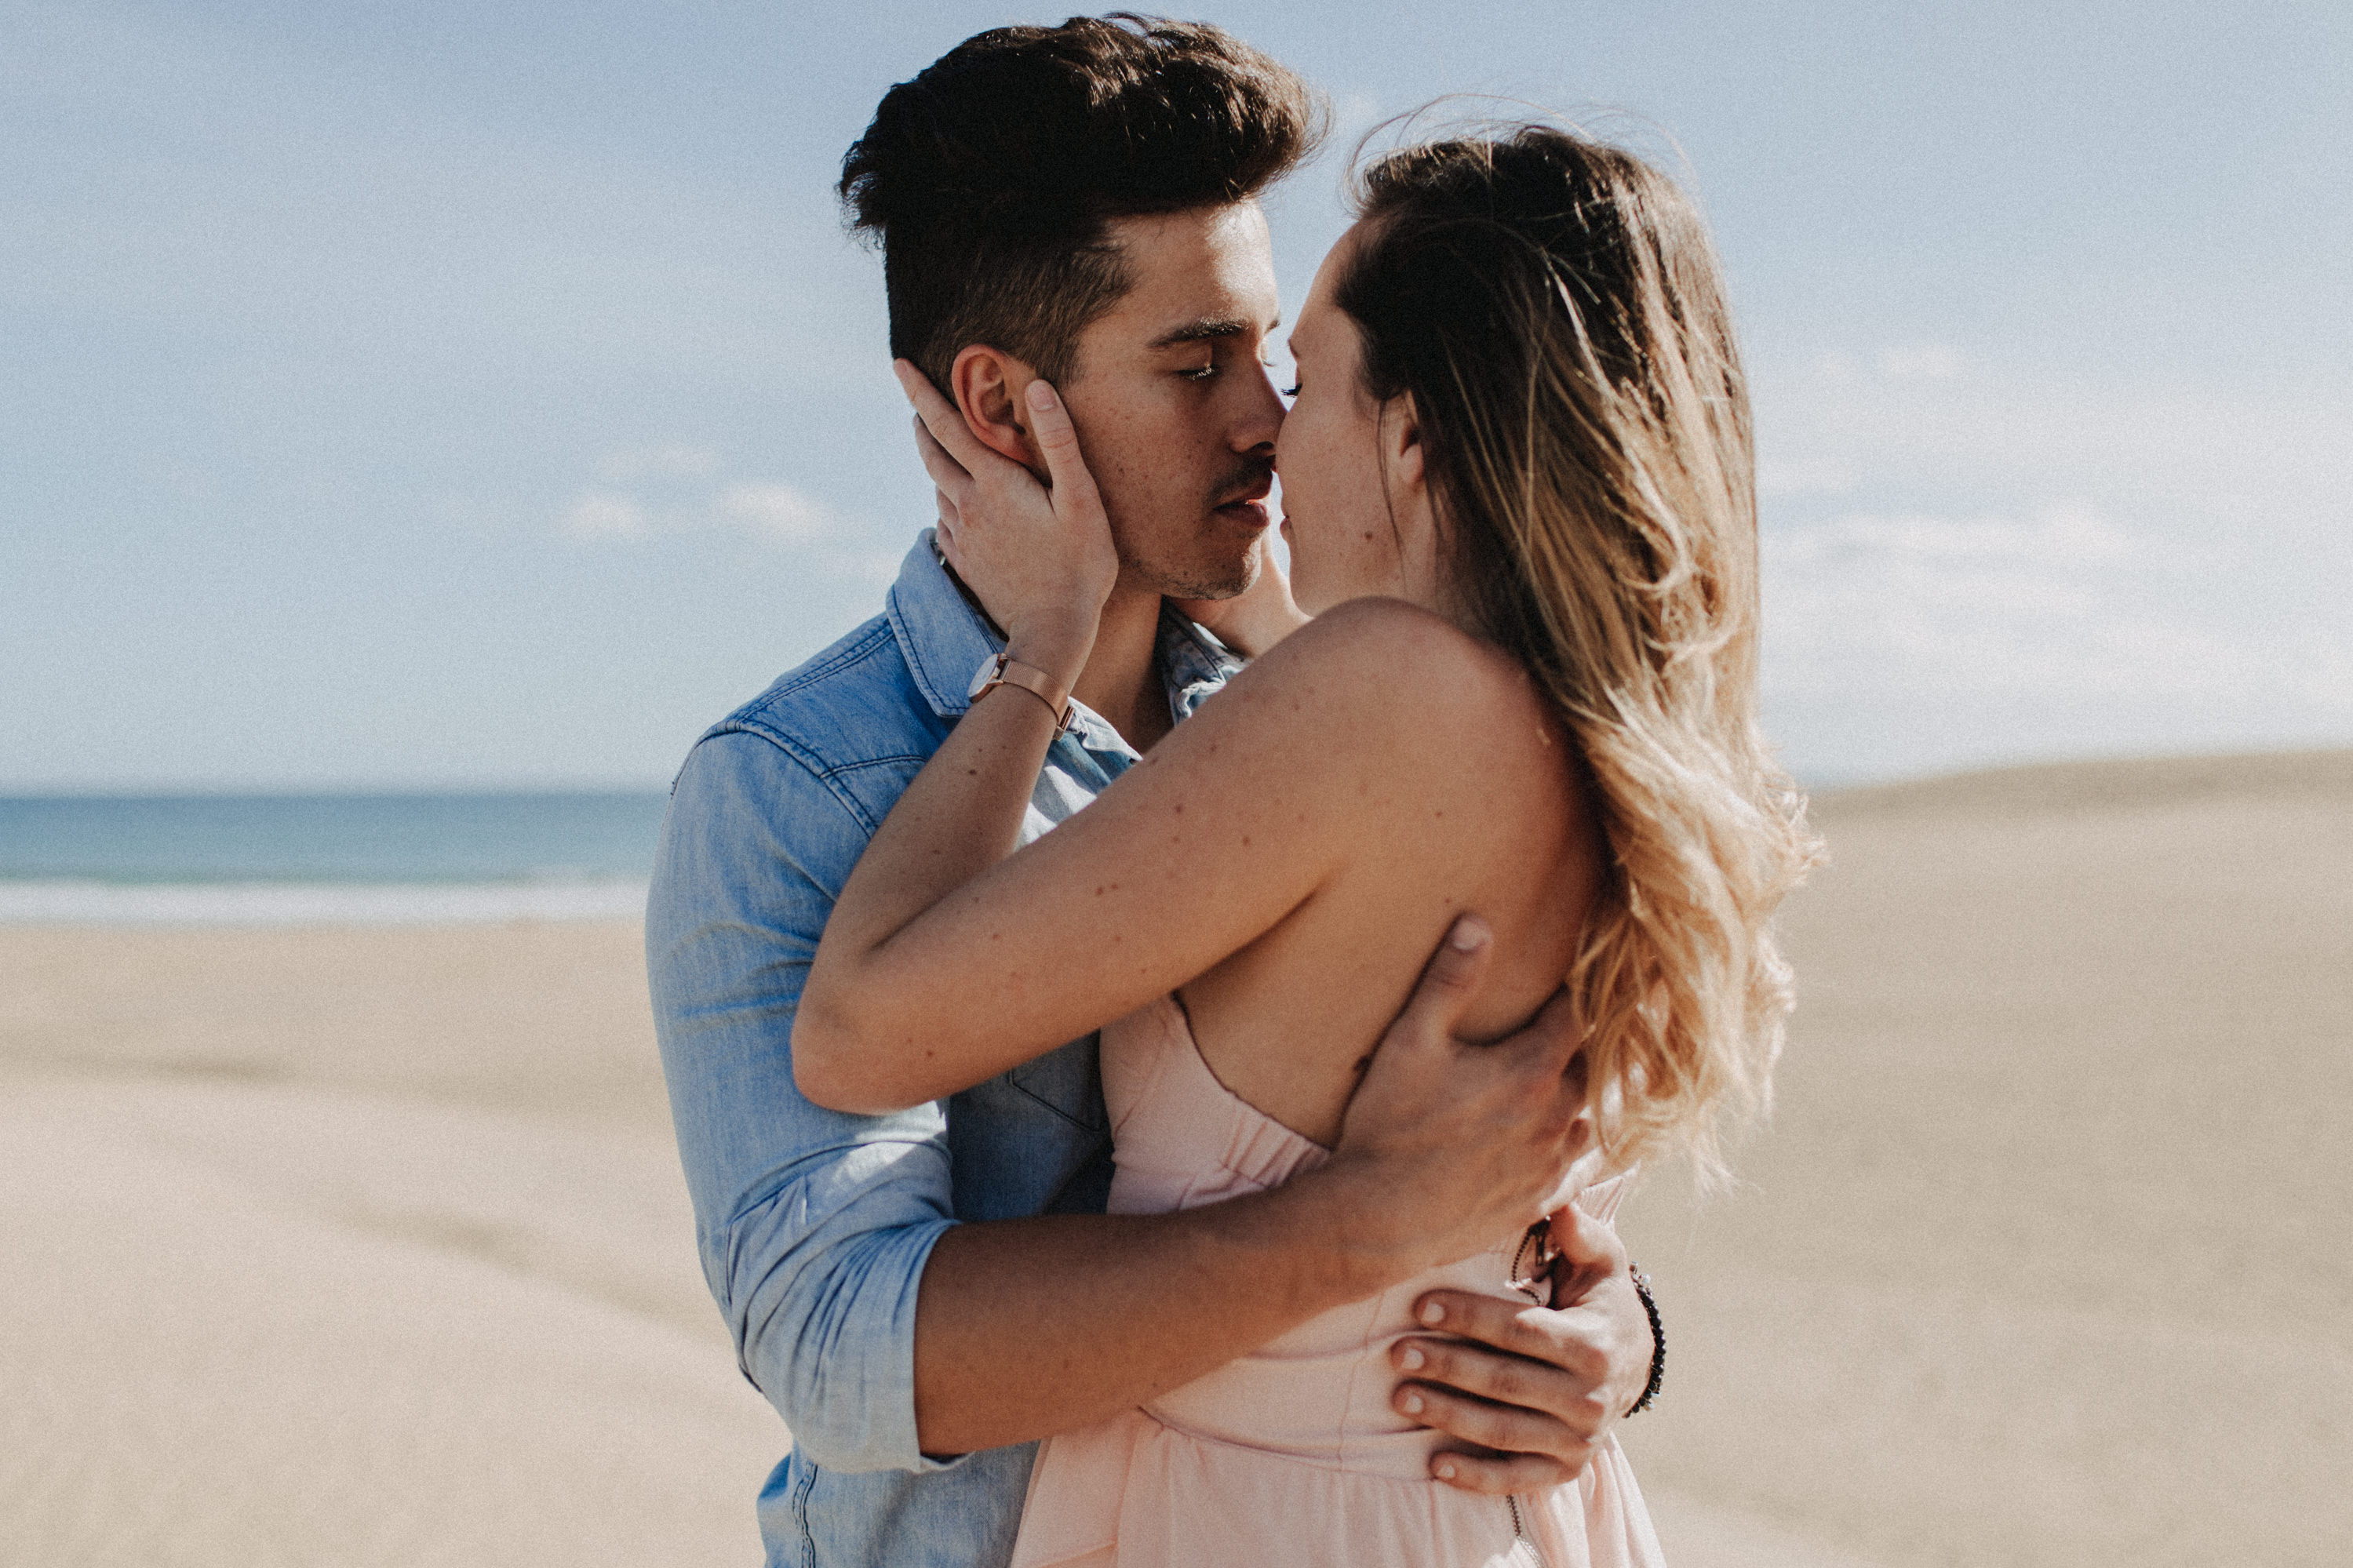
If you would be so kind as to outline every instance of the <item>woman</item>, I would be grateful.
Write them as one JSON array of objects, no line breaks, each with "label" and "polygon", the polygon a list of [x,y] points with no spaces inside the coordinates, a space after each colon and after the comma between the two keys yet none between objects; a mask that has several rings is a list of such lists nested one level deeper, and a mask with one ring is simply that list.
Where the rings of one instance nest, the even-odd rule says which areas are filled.
[{"label": "woman", "polygon": [[[833,913],[796,1023],[796,1068],[836,1103],[919,1102],[978,1082],[1098,1026],[1115,1142],[1114,1211],[1172,1209],[1275,1184],[1323,1159],[1339,1129],[1362,1046],[1401,1005],[1427,952],[1467,910],[1492,927],[1496,956],[1465,1032],[1502,1037],[1566,984],[1584,1012],[1588,1092],[1612,1163],[1680,1148],[1712,1168],[1718,1120],[1764,1097],[1788,986],[1765,923],[1810,857],[1795,799],[1766,756],[1755,721],[1756,553],[1747,407],[1715,261],[1698,216],[1667,180],[1630,155],[1547,127],[1398,152],[1365,176],[1358,223],[1324,260],[1292,341],[1302,379],[1278,445],[1296,598],[1319,617],[1262,657],[1084,811],[1018,854],[1008,854],[1035,775],[1118,565],[1083,474],[1057,466],[1052,505],[956,530],[950,559],[1008,633],[1008,657],[1048,672],[1043,693],[982,696],[875,837]],[[1612,1439],[1577,1483],[1501,1501],[1431,1485],[1431,1438],[1390,1412],[1385,1349],[1413,1328],[1407,1306],[1433,1284],[1506,1295],[1529,1269],[1517,1235],[1294,1331],[1137,1412],[1046,1443],[1034,1472],[1017,1564],[1656,1563],[1640,1493]],[[1580,1194],[1579,1205],[1606,1220],[1623,1177]],[[1040,383],[1040,438],[1068,423]]]}]

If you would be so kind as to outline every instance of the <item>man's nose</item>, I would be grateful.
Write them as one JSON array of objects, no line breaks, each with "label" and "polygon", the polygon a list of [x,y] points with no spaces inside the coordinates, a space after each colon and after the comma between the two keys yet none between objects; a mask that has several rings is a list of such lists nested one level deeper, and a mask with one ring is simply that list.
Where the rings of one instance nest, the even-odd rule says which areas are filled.
[{"label": "man's nose", "polygon": [[1239,379],[1248,384],[1249,402],[1229,435],[1232,447],[1239,452],[1250,452],[1264,447],[1270,455],[1286,412],[1286,406],[1274,386],[1270,367],[1257,364],[1251,374]]}]

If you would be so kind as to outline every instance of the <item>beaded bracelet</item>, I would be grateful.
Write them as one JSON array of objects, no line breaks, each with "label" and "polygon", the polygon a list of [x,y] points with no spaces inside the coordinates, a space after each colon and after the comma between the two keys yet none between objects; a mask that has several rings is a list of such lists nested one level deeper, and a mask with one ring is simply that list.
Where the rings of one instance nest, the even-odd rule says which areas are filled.
[{"label": "beaded bracelet", "polygon": [[1624,1414],[1629,1416],[1651,1408],[1662,1385],[1666,1350],[1663,1330],[1659,1310],[1652,1294],[1649,1277],[1630,1263],[1630,1278],[1648,1319],[1653,1337],[1653,1357],[1646,1384],[1640,1397]]}]

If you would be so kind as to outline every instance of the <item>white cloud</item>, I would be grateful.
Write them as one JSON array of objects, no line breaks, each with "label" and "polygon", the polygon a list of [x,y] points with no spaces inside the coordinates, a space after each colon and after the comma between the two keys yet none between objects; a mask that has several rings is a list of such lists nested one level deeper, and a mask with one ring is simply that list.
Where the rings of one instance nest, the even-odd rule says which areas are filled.
[{"label": "white cloud", "polygon": [[1334,139],[1345,150],[1356,138],[1371,129],[1383,118],[1380,101],[1377,95],[1366,90],[1344,89],[1334,92],[1331,97],[1332,130]]},{"label": "white cloud", "polygon": [[2131,542],[2123,531],[2095,512],[2079,506],[2058,506],[2025,521],[1991,517],[1956,521],[1926,516],[1852,514],[1821,523],[1767,531],[1766,552],[1789,563],[1862,559],[1965,562],[2069,563],[2115,561],[2133,553]]},{"label": "white cloud", "polygon": [[905,547],[903,542],[880,542],[866,523],[823,499],[781,480],[724,480],[717,473],[696,474],[707,448],[643,448],[600,465],[600,473],[630,472],[638,479],[582,489],[560,515],[559,531],[577,541],[607,544],[698,535],[731,534],[768,549],[787,549],[799,561],[818,571],[879,586],[893,581]]},{"label": "white cloud", "polygon": [[1900,689],[1945,693],[1966,689],[2040,688],[2080,682],[2106,659],[2088,658],[2085,637],[2102,619],[2109,600],[2095,564],[2129,554],[2123,532],[2089,512],[2059,509],[2029,520],[1850,515],[1810,527],[1767,531],[1762,543],[1769,677],[1778,689],[1825,698]]},{"label": "white cloud", "polygon": [[[2337,389],[2284,386],[2253,389],[2126,384],[2001,370],[1960,351],[1913,347],[1877,353],[1823,353],[1796,363],[1757,363],[1750,372],[1759,424],[1760,489],[1768,495],[1918,493],[1926,486],[1955,498],[2084,496],[2114,512],[2145,515],[2150,522],[2189,510],[2210,517],[2249,518],[2318,543],[2344,537],[2353,514],[2353,401]],[[1928,374],[1940,362],[1966,369],[1966,374]]]},{"label": "white cloud", "polygon": [[902,547],[832,547],[825,552],[830,567],[844,576],[876,588],[886,588],[895,582],[906,552]]},{"label": "white cloud", "polygon": [[582,491],[563,515],[564,531],[576,537],[591,539],[635,538],[646,536],[651,530],[647,509],[630,496],[609,489],[590,489]]},{"label": "white cloud", "polygon": [[1894,715],[1874,748],[1934,748],[1938,729],[2000,736],[2021,752],[2061,752],[2105,743],[2084,724],[2140,725],[2170,705],[2261,728],[2353,719],[2353,644],[2312,624],[2282,626],[2267,637],[2204,613],[2198,589],[2207,564],[2194,556],[2166,553],[2093,510],[2057,505],[2023,518],[1852,514],[1802,527],[1767,531],[1762,542],[1767,694],[1780,703],[1821,714],[1845,708]]},{"label": "white cloud", "polygon": [[716,499],[716,510],[723,519],[777,541],[795,543],[810,542],[839,531],[843,521],[832,507],[789,485],[770,482],[730,484]]},{"label": "white cloud", "polygon": [[1795,361],[1757,363],[1767,706],[1793,767],[1821,776],[1865,777],[2016,757],[2252,745],[2339,743],[2353,734],[2353,628],[2343,585],[2353,582],[2353,401],[2336,386],[2126,383],[1990,362],[1972,346],[1897,342],[1829,352],[1809,344]]}]

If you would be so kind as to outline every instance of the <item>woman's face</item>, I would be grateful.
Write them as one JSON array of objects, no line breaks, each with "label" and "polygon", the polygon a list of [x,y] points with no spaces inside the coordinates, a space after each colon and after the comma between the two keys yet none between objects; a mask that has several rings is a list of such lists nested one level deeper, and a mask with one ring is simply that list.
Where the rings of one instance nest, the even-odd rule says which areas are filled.
[{"label": "woman's face", "polygon": [[1357,244],[1362,224],[1345,233],[1323,262],[1289,342],[1299,374],[1293,402],[1276,443],[1276,458],[1285,517],[1281,526],[1291,551],[1293,593],[1301,608],[1313,615],[1350,599],[1373,595],[1410,597],[1405,564],[1420,512],[1418,483],[1400,495],[1384,442],[1394,444],[1403,412],[1377,404],[1362,390],[1360,335],[1356,323],[1331,301],[1332,288]]}]

